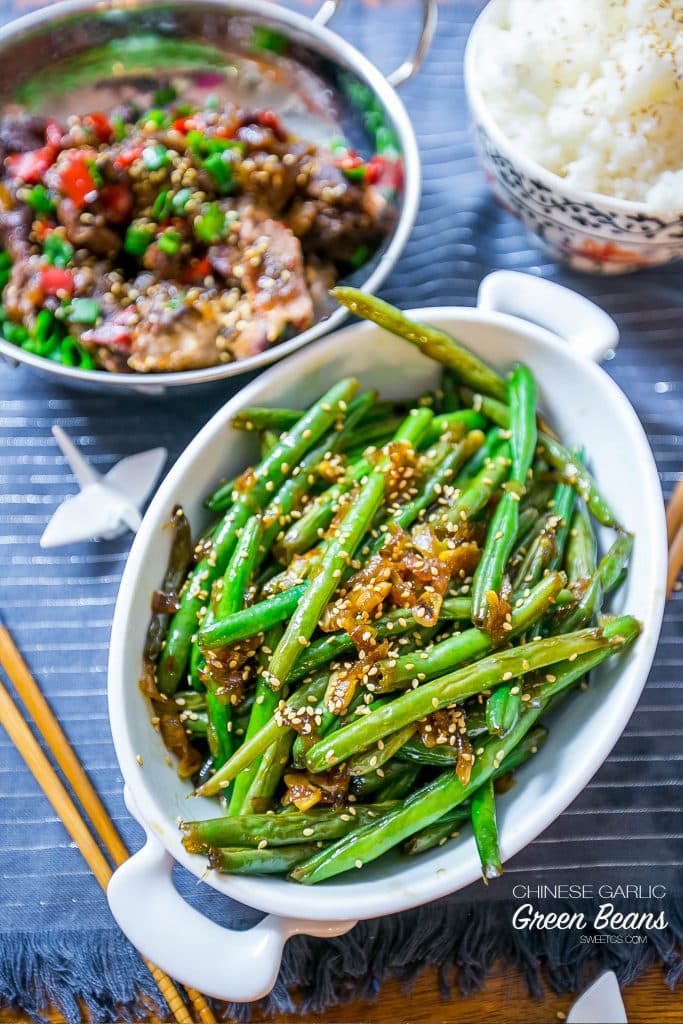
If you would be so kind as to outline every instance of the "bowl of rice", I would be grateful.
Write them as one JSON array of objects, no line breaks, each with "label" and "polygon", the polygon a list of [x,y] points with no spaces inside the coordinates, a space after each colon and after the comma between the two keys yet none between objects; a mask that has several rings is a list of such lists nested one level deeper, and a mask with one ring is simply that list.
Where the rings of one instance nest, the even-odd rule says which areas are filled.
[{"label": "bowl of rice", "polygon": [[551,255],[579,270],[601,273],[623,273],[683,258],[683,21],[682,0],[491,0],[473,26],[465,56],[465,83],[481,162],[495,196],[536,234]]}]

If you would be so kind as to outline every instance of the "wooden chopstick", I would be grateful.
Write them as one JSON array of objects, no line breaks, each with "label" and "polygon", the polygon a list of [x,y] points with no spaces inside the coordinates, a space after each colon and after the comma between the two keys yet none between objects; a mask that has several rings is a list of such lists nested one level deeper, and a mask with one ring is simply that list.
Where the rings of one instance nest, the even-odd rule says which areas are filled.
[{"label": "wooden chopstick", "polygon": [[667,534],[669,549],[667,580],[667,596],[671,595],[683,567],[683,478],[677,483],[667,507],[666,516]]},{"label": "wooden chopstick", "polygon": [[[32,716],[40,732],[91,821],[100,839],[117,866],[130,857],[122,840],[64,733],[15,644],[4,622],[0,619],[0,662]],[[5,687],[0,683],[0,720],[58,815],[74,840],[100,885],[106,891],[112,870],[67,791],[34,737]],[[192,1020],[180,994],[170,978],[149,961],[142,958],[179,1024],[192,1024]],[[202,994],[191,988],[185,988],[203,1024],[216,1024],[216,1019]]]}]

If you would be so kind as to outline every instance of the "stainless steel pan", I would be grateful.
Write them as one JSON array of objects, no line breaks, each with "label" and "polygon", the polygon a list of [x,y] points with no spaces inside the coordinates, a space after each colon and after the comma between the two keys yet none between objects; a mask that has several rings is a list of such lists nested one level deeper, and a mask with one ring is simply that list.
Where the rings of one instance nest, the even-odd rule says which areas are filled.
[{"label": "stainless steel pan", "polygon": [[[346,136],[367,154],[373,147],[360,94],[371,95],[387,129],[395,135],[403,172],[397,189],[395,226],[371,261],[346,280],[372,293],[382,284],[402,252],[414,222],[419,201],[421,182],[420,162],[414,131],[395,89],[418,71],[436,27],[436,0],[423,0],[422,28],[414,55],[386,77],[350,44],[325,26],[338,7],[339,0],[326,0],[312,20],[263,0],[104,0],[67,0],[38,10],[0,29],[0,105],[12,100],[20,88],[42,71],[111,43],[148,32],[174,39],[200,41],[230,52],[231,42],[260,27],[285,35],[293,61],[301,71],[287,88],[302,90],[302,83],[316,75],[338,114]],[[320,317],[314,325],[295,337],[247,359],[210,368],[163,374],[119,374],[68,367],[29,353],[0,338],[0,354],[13,363],[25,363],[42,372],[82,386],[152,393],[210,382],[252,371],[282,358],[338,326],[347,312],[336,307]]]}]

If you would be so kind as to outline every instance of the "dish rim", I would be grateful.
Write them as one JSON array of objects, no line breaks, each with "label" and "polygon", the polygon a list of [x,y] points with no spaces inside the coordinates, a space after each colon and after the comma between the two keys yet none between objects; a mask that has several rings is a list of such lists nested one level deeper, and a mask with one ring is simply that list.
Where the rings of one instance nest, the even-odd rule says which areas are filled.
[{"label": "dish rim", "polygon": [[[402,100],[377,67],[354,46],[337,33],[301,14],[266,0],[166,0],[169,6],[209,5],[218,9],[232,8],[244,13],[269,18],[306,34],[313,49],[322,43],[331,49],[336,59],[346,62],[380,99],[398,134],[403,151],[404,187],[402,207],[386,249],[370,276],[359,283],[362,290],[372,293],[377,291],[393,268],[404,249],[415,223],[420,200],[422,181],[421,161],[415,132]],[[274,363],[336,329],[349,314],[345,307],[338,307],[327,316],[293,338],[246,359],[199,369],[169,372],[118,374],[103,370],[90,370],[67,366],[29,352],[0,337],[0,354],[12,363],[25,365],[65,381],[117,389],[154,392],[170,388],[211,383],[250,372]],[[84,14],[102,15],[113,10],[126,11],[130,6],[129,0],[61,0],[28,13],[0,27],[0,56],[6,47],[14,45],[21,35],[73,15]],[[153,0],[136,0],[135,8],[159,6]]]},{"label": "dish rim", "polygon": [[[108,678],[109,715],[114,744],[122,775],[142,816],[175,860],[221,893],[264,912],[319,921],[362,919],[403,910],[456,892],[477,879],[471,871],[463,881],[459,864],[429,861],[408,886],[401,883],[402,870],[392,877],[354,882],[345,880],[305,888],[277,879],[206,874],[205,858],[188,854],[181,845],[176,822],[169,833],[151,823],[170,820],[135,763],[136,753],[125,722],[126,683],[120,644],[125,644],[126,624],[137,584],[153,535],[167,519],[176,486],[192,463],[201,458],[205,446],[215,441],[239,409],[255,401],[264,388],[274,383],[284,367],[275,366],[228,401],[189,443],[161,485],[146,514],[127,561],[117,600],[112,628]],[[418,319],[450,320],[454,326],[467,318],[512,331],[533,340],[568,355],[578,371],[596,380],[620,407],[629,426],[635,461],[637,455],[652,533],[647,539],[652,579],[647,626],[629,657],[635,659],[634,676],[622,697],[620,715],[596,738],[585,766],[570,779],[565,779],[538,805],[543,811],[531,809],[529,818],[510,841],[504,828],[502,835],[504,857],[506,861],[548,828],[588,783],[620,737],[645,685],[656,649],[663,614],[666,555],[666,537],[661,489],[654,459],[644,430],[625,394],[601,367],[581,356],[551,332],[509,314],[477,311],[469,307],[434,307],[407,311]],[[306,349],[287,364],[287,373],[306,369],[306,364],[327,349],[339,351],[340,343],[356,334],[359,343],[380,330],[370,323],[354,324]],[[397,346],[405,344],[394,338]]]}]

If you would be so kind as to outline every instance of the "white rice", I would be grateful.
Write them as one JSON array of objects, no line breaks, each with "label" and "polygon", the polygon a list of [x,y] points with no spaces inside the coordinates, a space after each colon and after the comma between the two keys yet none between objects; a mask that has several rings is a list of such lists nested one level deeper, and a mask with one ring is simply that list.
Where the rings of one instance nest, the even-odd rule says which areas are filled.
[{"label": "white rice", "polygon": [[488,25],[482,25],[475,54],[478,83],[492,115],[506,136],[533,160],[579,189],[642,202],[653,210],[669,211],[683,209],[683,0],[494,0]]}]

